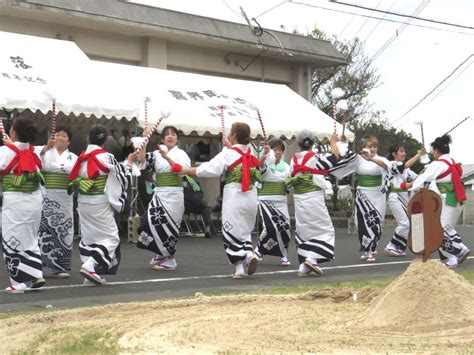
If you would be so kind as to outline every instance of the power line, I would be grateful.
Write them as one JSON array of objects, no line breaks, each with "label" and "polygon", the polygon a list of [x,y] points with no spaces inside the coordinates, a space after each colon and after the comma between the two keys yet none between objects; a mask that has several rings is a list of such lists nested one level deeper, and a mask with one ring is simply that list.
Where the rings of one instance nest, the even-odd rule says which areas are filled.
[{"label": "power line", "polygon": [[458,75],[434,96],[429,102],[430,103],[433,101],[443,92],[453,83],[471,66],[474,62],[472,60]]},{"label": "power line", "polygon": [[[409,18],[411,19],[406,20],[404,24],[398,28],[394,34],[380,47],[372,57],[370,61],[371,62],[375,61],[398,37],[405,29],[408,25],[413,19],[414,18]],[[417,15],[428,5],[430,0],[424,1],[426,0],[422,0],[422,1],[412,14],[413,15]]]},{"label": "power line", "polygon": [[[344,27],[342,31],[341,32],[338,37],[341,37],[342,35],[348,27],[352,22],[355,16],[355,15],[356,14],[352,15],[347,23]],[[362,4],[363,4],[363,1],[365,0],[363,0],[359,3]]]},{"label": "power line", "polygon": [[[292,0],[288,3],[292,4],[304,6],[323,10],[328,11],[346,14],[350,14],[362,17],[389,22],[403,24],[407,22],[385,18],[367,15],[354,13],[349,11],[339,10],[334,9],[325,7]],[[455,33],[465,35],[473,36],[474,33],[471,33],[446,29],[442,28],[438,28],[430,26],[410,23],[409,26],[417,27],[435,30],[440,31]]]},{"label": "power line", "polygon": [[390,12],[383,10],[379,10],[375,8],[372,8],[355,4],[348,3],[342,2],[335,0],[329,0],[330,2],[342,5],[349,6],[361,9],[384,13],[395,16],[403,17],[408,18],[412,18],[420,21],[424,21],[443,25],[456,27],[468,29],[474,29],[474,27],[459,24],[451,23],[443,21],[430,19],[419,17],[415,17],[411,15],[408,15],[395,12]]},{"label": "power line", "polygon": [[[407,115],[417,107],[430,95],[439,87],[445,82],[462,66],[472,57],[474,56],[474,52],[473,54],[471,54],[465,59],[440,82],[421,99],[407,111],[401,116],[392,122],[391,121],[391,125],[405,117]],[[403,125],[404,123],[397,125],[397,129]]]},{"label": "power line", "polygon": [[[362,25],[359,28],[355,34],[354,37],[358,37],[357,36],[363,28],[364,28],[367,23],[369,19],[370,18],[366,18]],[[382,1],[383,0],[379,0],[376,6],[377,9],[380,5]],[[371,16],[373,12],[371,12],[370,14]]]},{"label": "power line", "polygon": [[267,10],[263,12],[254,18],[256,18],[257,19],[262,16],[273,10],[290,1],[292,0],[285,0],[283,1],[282,1],[276,5]]},{"label": "power line", "polygon": [[240,19],[241,17],[241,13],[233,9],[226,1],[227,0],[222,0],[226,7],[231,11],[239,16]]},{"label": "power line", "polygon": [[[369,33],[366,38],[365,38],[363,43],[365,44],[369,38],[378,26],[382,23],[382,19],[386,19],[384,18],[388,15],[386,14],[385,13],[381,20],[379,20]],[[394,0],[392,4],[388,10],[389,12],[392,9],[396,2],[396,0]]]}]

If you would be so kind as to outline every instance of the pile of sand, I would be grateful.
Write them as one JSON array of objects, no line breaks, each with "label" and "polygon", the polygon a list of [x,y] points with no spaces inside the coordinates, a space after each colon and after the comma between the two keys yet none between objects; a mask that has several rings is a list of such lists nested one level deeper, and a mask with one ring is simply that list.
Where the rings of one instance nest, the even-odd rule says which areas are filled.
[{"label": "pile of sand", "polygon": [[388,286],[370,303],[368,308],[358,320],[358,325],[364,327],[390,327],[394,329],[408,329],[414,332],[425,332],[466,327],[474,325],[474,286],[468,283],[464,278],[448,268],[439,261],[435,260],[429,260],[425,263],[420,260],[415,260],[406,271]]}]

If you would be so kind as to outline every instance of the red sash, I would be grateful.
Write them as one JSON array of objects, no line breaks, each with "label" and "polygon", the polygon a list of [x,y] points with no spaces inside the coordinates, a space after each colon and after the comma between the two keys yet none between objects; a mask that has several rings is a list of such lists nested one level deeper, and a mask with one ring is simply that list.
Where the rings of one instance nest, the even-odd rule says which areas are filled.
[{"label": "red sash", "polygon": [[329,173],[328,170],[320,170],[308,167],[305,165],[313,156],[314,158],[314,154],[310,152],[308,152],[303,158],[301,164],[298,164],[296,155],[294,155],[293,160],[293,170],[291,174],[292,177],[296,175],[299,172],[303,173],[309,172],[313,174],[320,175],[326,175]]},{"label": "red sash", "polygon": [[444,159],[439,159],[437,160],[443,162],[448,165],[448,169],[437,177],[437,179],[441,179],[451,174],[451,178],[454,185],[455,192],[456,194],[456,198],[458,202],[462,202],[466,200],[466,195],[463,187],[461,178],[463,171],[461,165],[457,163],[456,164],[452,158],[452,163]]},{"label": "red sash", "polygon": [[228,172],[229,171],[235,168],[237,165],[242,164],[242,181],[241,183],[242,187],[242,191],[245,192],[249,190],[250,184],[250,168],[255,168],[259,167],[260,163],[256,157],[251,154],[250,147],[245,154],[239,147],[232,147],[231,149],[239,153],[242,156],[227,168]]},{"label": "red sash", "polygon": [[19,176],[25,173],[35,173],[38,169],[42,170],[42,165],[41,161],[38,156],[34,152],[34,148],[31,144],[28,149],[20,150],[14,144],[10,144],[6,146],[16,153],[16,154],[8,165],[0,174],[1,175],[5,175],[13,171],[14,176]]},{"label": "red sash", "polygon": [[99,161],[96,156],[99,154],[106,153],[106,151],[102,149],[97,149],[87,154],[86,151],[83,151],[77,160],[69,175],[69,179],[73,180],[77,178],[79,174],[79,171],[83,162],[87,162],[87,174],[89,179],[94,179],[100,176],[100,171],[105,173],[109,173],[109,169]]}]

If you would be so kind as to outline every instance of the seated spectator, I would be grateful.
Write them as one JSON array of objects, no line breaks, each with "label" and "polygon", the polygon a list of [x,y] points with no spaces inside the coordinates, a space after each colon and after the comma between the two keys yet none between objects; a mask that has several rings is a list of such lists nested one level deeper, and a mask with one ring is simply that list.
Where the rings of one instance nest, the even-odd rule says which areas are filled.
[{"label": "seated spectator", "polygon": [[185,214],[190,214],[190,213],[202,215],[204,223],[205,233],[205,238],[211,238],[211,215],[212,209],[209,205],[203,198],[203,193],[199,182],[188,176],[183,176],[184,184],[184,192],[185,210]]}]

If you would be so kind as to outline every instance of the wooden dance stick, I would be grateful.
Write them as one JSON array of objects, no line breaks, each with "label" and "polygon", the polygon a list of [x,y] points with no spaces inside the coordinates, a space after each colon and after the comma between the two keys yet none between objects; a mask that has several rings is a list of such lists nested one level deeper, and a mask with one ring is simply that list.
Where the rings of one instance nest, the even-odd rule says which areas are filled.
[{"label": "wooden dance stick", "polygon": [[51,135],[53,138],[56,132],[56,100],[53,99],[52,103],[51,118]]},{"label": "wooden dance stick", "polygon": [[225,130],[224,115],[224,106],[222,105],[218,107],[220,108],[220,109],[221,127],[222,138],[225,138],[226,136]]},{"label": "wooden dance stick", "polygon": [[467,116],[448,131],[444,134],[447,135],[450,133],[459,126],[463,123],[469,119],[471,119],[471,116]]},{"label": "wooden dance stick", "polygon": [[145,128],[148,128],[148,98],[145,98],[144,101],[144,116],[145,124]]},{"label": "wooden dance stick", "polygon": [[7,136],[3,125],[3,121],[0,117],[0,132],[2,135],[2,139],[5,139]]},{"label": "wooden dance stick", "polygon": [[258,117],[261,127],[264,140],[264,143],[267,144],[268,142],[267,136],[265,130],[263,123],[263,121],[261,117],[260,111],[257,108],[257,113]]},{"label": "wooden dance stick", "polygon": [[158,127],[163,119],[169,116],[169,114],[163,114],[162,112],[162,115],[152,128],[146,135],[144,140],[136,150],[135,152],[138,152],[142,150],[146,145],[154,132]]}]

